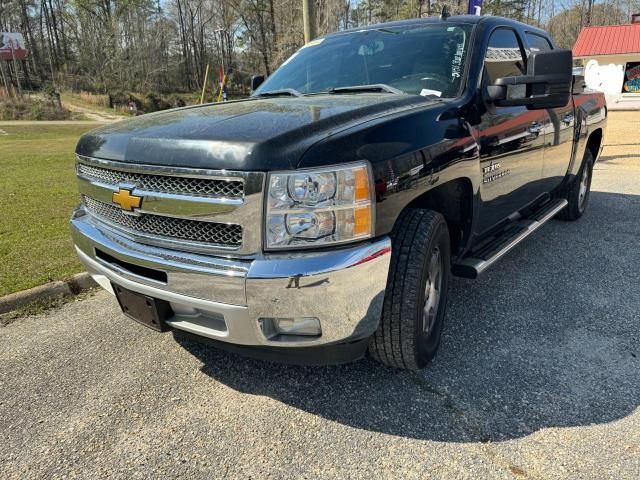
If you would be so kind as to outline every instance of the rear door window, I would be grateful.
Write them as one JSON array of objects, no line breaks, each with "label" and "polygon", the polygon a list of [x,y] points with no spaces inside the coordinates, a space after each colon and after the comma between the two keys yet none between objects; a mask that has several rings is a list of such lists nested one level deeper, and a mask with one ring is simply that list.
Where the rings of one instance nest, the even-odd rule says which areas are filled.
[{"label": "rear door window", "polygon": [[529,50],[533,52],[542,51],[549,51],[553,49],[548,39],[536,34],[531,33],[527,32],[526,37],[529,48]]}]

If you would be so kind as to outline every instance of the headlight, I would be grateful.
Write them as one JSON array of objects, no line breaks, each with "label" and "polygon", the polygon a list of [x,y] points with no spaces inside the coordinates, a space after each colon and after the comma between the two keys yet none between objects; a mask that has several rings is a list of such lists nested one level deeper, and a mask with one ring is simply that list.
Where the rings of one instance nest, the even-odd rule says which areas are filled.
[{"label": "headlight", "polygon": [[341,243],[372,237],[374,230],[374,216],[373,187],[368,163],[360,162],[354,164],[286,173],[269,174],[267,200],[266,233],[266,249],[300,248]]}]

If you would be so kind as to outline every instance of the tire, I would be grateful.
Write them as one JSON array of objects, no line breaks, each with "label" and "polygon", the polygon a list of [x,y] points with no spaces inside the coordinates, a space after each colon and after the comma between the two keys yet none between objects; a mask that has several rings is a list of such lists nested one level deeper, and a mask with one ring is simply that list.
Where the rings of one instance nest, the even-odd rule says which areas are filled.
[{"label": "tire", "polygon": [[[397,221],[392,236],[392,256],[380,323],[369,344],[369,354],[378,361],[392,367],[415,370],[425,367],[436,354],[440,341],[446,308],[450,273],[450,242],[447,224],[443,216],[435,211],[417,209],[406,209]],[[428,296],[426,291],[428,280],[430,287]]]},{"label": "tire", "polygon": [[564,198],[568,201],[568,205],[558,213],[557,218],[566,221],[574,221],[580,218],[586,209],[589,197],[593,167],[593,157],[591,151],[587,149],[584,156],[581,167],[576,177],[560,196],[560,198]]}]

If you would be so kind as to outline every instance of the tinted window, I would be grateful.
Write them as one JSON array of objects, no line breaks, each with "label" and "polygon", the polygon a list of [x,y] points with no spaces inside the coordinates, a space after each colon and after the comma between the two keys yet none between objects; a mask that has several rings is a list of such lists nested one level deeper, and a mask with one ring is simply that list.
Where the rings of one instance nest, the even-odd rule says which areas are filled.
[{"label": "tinted window", "polygon": [[260,93],[287,88],[292,88],[304,94],[324,92],[336,87],[376,84],[386,84],[409,94],[433,94],[445,97],[455,97],[459,94],[472,25],[443,22],[436,24],[415,26],[391,27],[339,34],[314,40],[290,57],[255,93]]},{"label": "tinted window", "polygon": [[485,73],[489,84],[493,84],[496,79],[502,77],[525,75],[526,68],[520,45],[517,37],[514,31],[510,29],[501,28],[494,31],[490,38],[489,43],[484,62],[485,68]]},{"label": "tinted window", "polygon": [[548,51],[553,49],[549,41],[545,38],[539,35],[534,34],[530,33],[526,33],[527,42],[530,50],[534,52],[537,51]]},{"label": "tinted window", "polygon": [[640,62],[628,62],[626,66],[623,79],[622,93],[640,93]]}]

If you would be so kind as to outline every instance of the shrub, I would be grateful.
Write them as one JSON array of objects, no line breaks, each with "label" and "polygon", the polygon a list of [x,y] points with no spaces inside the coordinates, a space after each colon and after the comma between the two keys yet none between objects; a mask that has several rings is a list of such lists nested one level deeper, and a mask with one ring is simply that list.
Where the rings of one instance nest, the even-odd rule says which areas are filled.
[{"label": "shrub", "polygon": [[154,112],[160,110],[160,104],[161,100],[159,96],[151,92],[150,92],[145,95],[143,103],[143,107],[145,112]]},{"label": "shrub", "polygon": [[138,113],[145,113],[147,112],[145,104],[145,99],[137,94],[133,93],[129,93],[127,97],[127,106],[130,101],[133,101],[135,103]]},{"label": "shrub", "polygon": [[16,99],[6,98],[0,98],[0,120],[65,120],[71,118],[71,112],[65,108],[61,107],[54,101],[49,100],[45,101],[39,99],[21,98]]},{"label": "shrub", "polygon": [[129,112],[129,102],[135,103],[138,114],[147,113],[174,108],[187,106],[187,102],[180,96],[176,94],[166,95],[161,95],[154,92],[149,92],[141,93],[116,90],[109,92],[108,96],[111,100],[112,108],[122,112]]},{"label": "shrub", "polygon": [[84,102],[93,105],[108,108],[111,106],[109,95],[104,95],[89,93],[91,92],[81,91],[79,95],[80,99]]},{"label": "shrub", "polygon": [[175,108],[187,106],[185,102],[182,98],[177,95],[170,95],[167,99],[168,104],[171,105],[167,108]]},{"label": "shrub", "polygon": [[44,110],[43,106],[41,102],[32,102],[30,106],[30,113],[29,115],[31,120],[43,120],[44,114]]}]

